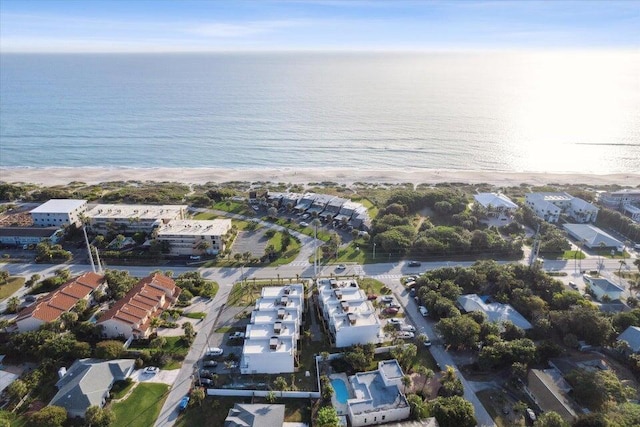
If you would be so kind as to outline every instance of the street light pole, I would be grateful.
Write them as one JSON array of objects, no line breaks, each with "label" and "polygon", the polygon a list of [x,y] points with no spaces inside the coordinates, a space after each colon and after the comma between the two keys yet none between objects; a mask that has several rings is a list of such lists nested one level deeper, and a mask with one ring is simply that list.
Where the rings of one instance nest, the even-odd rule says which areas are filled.
[{"label": "street light pole", "polygon": [[374,241],[373,246],[373,259],[377,258],[376,257],[376,244]]},{"label": "street light pole", "polygon": [[318,262],[317,257],[317,223],[314,219],[314,278],[317,278],[317,266]]}]

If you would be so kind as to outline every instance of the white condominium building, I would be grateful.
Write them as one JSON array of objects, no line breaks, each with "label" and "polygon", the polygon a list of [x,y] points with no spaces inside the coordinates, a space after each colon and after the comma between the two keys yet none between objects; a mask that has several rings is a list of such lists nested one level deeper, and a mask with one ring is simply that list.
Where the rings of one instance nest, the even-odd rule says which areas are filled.
[{"label": "white condominium building", "polygon": [[150,233],[155,229],[172,220],[181,220],[186,218],[187,205],[128,205],[100,204],[88,211],[86,215],[89,219],[89,224],[92,231],[98,234],[107,234],[111,232],[119,234],[133,234],[137,232]]},{"label": "white condominium building", "polygon": [[215,255],[225,250],[224,238],[231,229],[233,222],[229,219],[216,219],[212,220],[173,220],[159,227],[156,234],[156,240],[169,243],[170,255],[178,256],[185,255],[197,255],[208,254]]},{"label": "white condominium building", "polygon": [[597,215],[599,209],[592,204],[581,199],[574,197],[567,193],[527,193],[525,197],[526,204],[541,218],[548,222],[553,223],[558,222],[561,213],[563,213],[571,218],[575,223],[587,223],[596,221]]},{"label": "white condominium building", "polygon": [[79,226],[81,222],[80,218],[87,209],[87,201],[74,199],[50,199],[50,200],[30,211],[33,222],[35,226],[44,227],[50,227],[54,226],[59,228],[66,225],[75,225]]}]

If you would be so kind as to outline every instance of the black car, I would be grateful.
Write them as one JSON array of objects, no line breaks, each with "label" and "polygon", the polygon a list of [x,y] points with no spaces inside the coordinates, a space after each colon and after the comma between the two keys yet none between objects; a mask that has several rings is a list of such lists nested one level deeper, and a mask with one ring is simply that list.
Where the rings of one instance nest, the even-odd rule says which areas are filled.
[{"label": "black car", "polygon": [[213,380],[211,379],[205,378],[201,378],[198,380],[198,384],[201,386],[208,386],[213,384]]},{"label": "black car", "polygon": [[417,267],[421,266],[421,263],[417,261],[410,261],[408,264],[409,267]]},{"label": "black car", "polygon": [[214,373],[210,371],[205,369],[201,369],[199,373],[199,376],[202,378],[212,379],[214,375]]}]

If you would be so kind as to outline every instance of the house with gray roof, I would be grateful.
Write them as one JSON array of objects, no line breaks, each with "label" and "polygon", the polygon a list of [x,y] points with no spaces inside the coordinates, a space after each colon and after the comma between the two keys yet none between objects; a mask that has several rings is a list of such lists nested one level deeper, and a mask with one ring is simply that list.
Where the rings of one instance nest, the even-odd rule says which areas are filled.
[{"label": "house with gray roof", "polygon": [[630,326],[618,336],[617,341],[625,341],[629,346],[630,350],[634,353],[640,353],[640,327]]},{"label": "house with gray roof", "polygon": [[566,223],[562,226],[568,233],[572,237],[577,241],[583,244],[590,249],[597,249],[601,247],[617,249],[616,250],[621,252],[624,245],[621,241],[595,226],[587,224],[572,224]]},{"label": "house with gray roof", "polygon": [[477,203],[490,211],[513,213],[517,210],[518,206],[510,199],[502,193],[479,193],[473,196]]},{"label": "house with gray roof", "polygon": [[509,321],[520,328],[526,330],[531,329],[532,325],[517,311],[510,304],[495,303],[497,302],[489,303],[485,302],[481,297],[475,294],[467,294],[459,297],[457,301],[459,306],[466,312],[483,311],[487,316],[489,321],[499,323],[506,321]]},{"label": "house with gray roof", "polygon": [[233,408],[230,409],[227,417],[225,420],[224,427],[283,427],[285,412],[285,405],[279,404],[247,404],[235,403]]},{"label": "house with gray roof", "polygon": [[566,382],[559,371],[553,367],[549,369],[531,369],[528,374],[526,390],[535,403],[544,411],[553,411],[557,413],[567,422],[572,422],[577,415],[579,409],[569,396],[571,389],[570,385]]},{"label": "house with gray roof", "polygon": [[597,299],[601,301],[604,297],[612,301],[620,300],[620,299],[625,289],[605,278],[598,278],[594,277],[584,276],[585,282],[589,285],[591,290]]},{"label": "house with gray roof", "polygon": [[66,409],[69,417],[79,417],[84,418],[86,410],[91,406],[103,407],[114,383],[128,378],[134,370],[135,360],[131,359],[119,359],[107,361],[96,359],[80,359],[75,361],[67,371],[63,367],[59,372],[61,378],[56,384],[58,391],[48,405],[53,406],[60,406]]},{"label": "house with gray roof", "polygon": [[410,407],[406,398],[402,391],[402,378],[404,374],[396,359],[378,362],[378,370],[366,372],[357,373],[349,378],[349,385],[353,391],[354,398],[347,399],[348,414],[351,426],[356,427],[382,424],[407,419],[410,415]]}]

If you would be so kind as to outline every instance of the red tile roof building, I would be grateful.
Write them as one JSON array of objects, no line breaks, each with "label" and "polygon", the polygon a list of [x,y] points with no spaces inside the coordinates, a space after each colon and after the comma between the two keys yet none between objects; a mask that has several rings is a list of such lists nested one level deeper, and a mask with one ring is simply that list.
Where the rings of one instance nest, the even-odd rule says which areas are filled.
[{"label": "red tile roof building", "polygon": [[176,285],[174,280],[162,274],[156,273],[141,280],[120,300],[101,316],[97,323],[103,326],[103,335],[110,337],[119,337],[128,338],[132,336],[136,338],[147,338],[151,331],[150,324],[152,319],[161,315],[163,311],[173,304],[181,293],[181,289]]},{"label": "red tile roof building", "polygon": [[104,276],[93,272],[89,272],[67,282],[44,298],[19,312],[16,321],[19,331],[22,332],[36,330],[42,325],[59,319],[62,313],[66,312],[73,308],[77,302],[83,299],[89,300],[96,289],[106,287],[106,282]]}]

